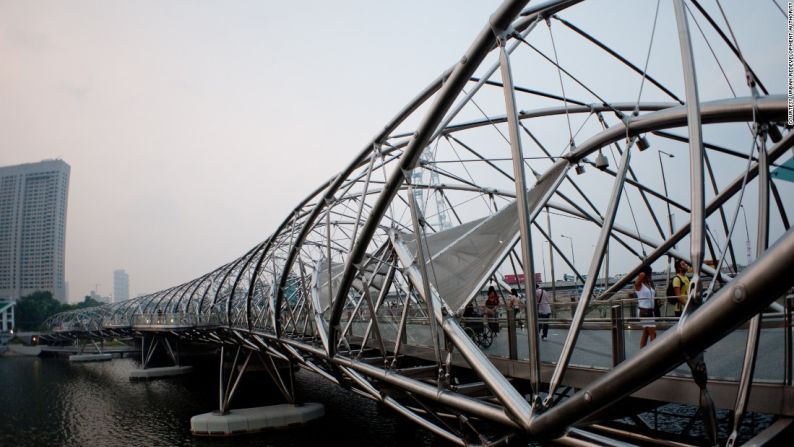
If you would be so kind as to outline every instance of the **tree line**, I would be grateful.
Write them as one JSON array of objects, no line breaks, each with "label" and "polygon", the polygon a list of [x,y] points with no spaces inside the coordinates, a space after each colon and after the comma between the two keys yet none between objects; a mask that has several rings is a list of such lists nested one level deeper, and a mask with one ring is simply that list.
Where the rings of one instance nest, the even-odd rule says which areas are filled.
[{"label": "tree line", "polygon": [[76,304],[64,304],[54,299],[52,293],[48,291],[38,291],[21,298],[17,303],[15,311],[16,329],[31,331],[40,330],[42,325],[47,318],[58,313],[63,312],[102,305],[103,303],[89,296],[85,296],[84,301]]}]

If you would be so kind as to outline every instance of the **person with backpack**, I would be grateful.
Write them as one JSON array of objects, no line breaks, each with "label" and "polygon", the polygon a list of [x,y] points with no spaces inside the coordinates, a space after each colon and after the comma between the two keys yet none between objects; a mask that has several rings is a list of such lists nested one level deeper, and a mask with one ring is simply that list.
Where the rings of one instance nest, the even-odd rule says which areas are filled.
[{"label": "person with backpack", "polygon": [[687,299],[690,281],[686,274],[689,269],[689,265],[684,259],[675,259],[676,276],[669,283],[666,291],[668,304],[674,304],[674,313],[676,317],[680,317]]}]

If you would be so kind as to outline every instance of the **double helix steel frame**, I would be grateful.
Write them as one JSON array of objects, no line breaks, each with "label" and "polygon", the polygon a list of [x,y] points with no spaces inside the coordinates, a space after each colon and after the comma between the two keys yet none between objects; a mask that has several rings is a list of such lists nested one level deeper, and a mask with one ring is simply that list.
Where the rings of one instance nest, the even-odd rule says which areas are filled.
[{"label": "double helix steel frame", "polygon": [[[739,384],[731,444],[748,405],[763,313],[794,286],[794,234],[789,227],[792,188],[769,175],[791,158],[794,135],[786,123],[786,97],[769,93],[734,38],[729,38],[699,1],[672,0],[683,90],[677,97],[675,89],[562,16],[592,6],[578,0],[553,0],[537,3],[507,0],[495,11],[463,56],[415,97],[363,148],[348,166],[301,201],[268,238],[238,258],[192,281],[121,303],[56,315],[46,322],[49,341],[108,337],[152,331],[168,332],[181,338],[231,345],[296,364],[385,405],[445,439],[458,444],[496,444],[518,436],[570,443],[597,443],[605,439],[586,431],[596,415],[685,362],[700,389],[707,437],[715,444],[717,437],[703,351],[752,318]],[[541,240],[549,242],[550,262],[560,258],[583,283],[560,356],[550,377],[543,378],[538,333],[527,331],[524,375],[508,378],[463,330],[461,300],[442,295],[436,274],[439,253],[431,253],[428,237],[444,229],[433,225],[453,215],[459,226],[494,215],[516,201],[518,230],[497,262],[472,270],[474,298],[482,287],[505,271],[525,272],[521,290],[534,290]],[[674,257],[685,259],[692,265],[692,281],[685,310],[677,324],[640,353],[618,364],[592,382],[562,396],[574,352],[590,306],[621,292],[645,266]],[[565,30],[626,73],[657,89],[653,101],[626,101],[626,96],[600,94],[560,60],[554,38]],[[701,100],[691,26],[706,21],[735,57],[729,61],[746,73],[746,96],[723,92],[715,99]],[[554,239],[552,223],[543,226],[542,212],[560,214],[590,227],[594,241],[586,270],[581,271]],[[689,193],[673,198],[648,179],[646,151],[650,143],[677,150]],[[753,195],[757,232],[755,259],[740,272],[731,241],[739,205]],[[631,261],[627,274],[596,294],[599,273],[621,249]],[[534,74],[522,67],[530,57],[533,64],[546,64],[559,79],[561,93],[531,87]],[[595,166],[588,157],[605,152],[614,154],[616,170],[599,165],[591,182],[574,174]],[[656,213],[672,207],[684,223],[666,232]],[[723,129],[750,137],[734,146],[708,141]],[[522,310],[530,328],[539,324],[533,293]],[[790,322],[786,333],[787,391],[791,387]],[[537,36],[547,26],[553,52],[544,52]],[[405,130],[408,120],[419,121],[414,130]],[[414,355],[418,345],[427,347],[426,355]],[[434,158],[421,158],[425,150],[433,150]],[[715,266],[705,262],[708,255],[719,261]],[[417,197],[435,198],[418,204]],[[571,123],[581,125],[575,135]]]}]

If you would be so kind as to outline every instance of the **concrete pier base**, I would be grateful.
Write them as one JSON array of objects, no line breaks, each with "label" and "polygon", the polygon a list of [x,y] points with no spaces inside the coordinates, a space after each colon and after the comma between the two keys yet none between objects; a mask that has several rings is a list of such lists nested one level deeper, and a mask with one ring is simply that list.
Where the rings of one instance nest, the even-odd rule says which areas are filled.
[{"label": "concrete pier base", "polygon": [[192,366],[171,366],[169,367],[159,367],[155,368],[139,369],[131,371],[129,378],[131,381],[146,380],[150,380],[181,375],[187,374],[192,372]]},{"label": "concrete pier base", "polygon": [[226,414],[222,415],[216,412],[201,414],[191,418],[191,432],[195,435],[231,435],[255,432],[265,430],[301,426],[324,415],[324,405],[317,403],[308,403],[300,405],[283,404],[270,406],[231,410]]},{"label": "concrete pier base", "polygon": [[75,354],[69,356],[69,362],[87,362],[108,361],[112,359],[112,354]]}]

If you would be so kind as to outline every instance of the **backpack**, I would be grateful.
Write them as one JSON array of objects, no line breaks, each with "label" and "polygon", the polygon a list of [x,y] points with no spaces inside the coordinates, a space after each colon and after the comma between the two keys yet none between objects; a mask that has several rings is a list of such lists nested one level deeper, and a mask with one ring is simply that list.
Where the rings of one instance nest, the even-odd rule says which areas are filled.
[{"label": "backpack", "polygon": [[[670,281],[667,287],[666,291],[667,301],[669,305],[674,305],[678,302],[678,298],[675,293],[673,282],[674,279],[680,277],[676,274]],[[679,278],[679,282],[683,282],[680,278]]]}]

